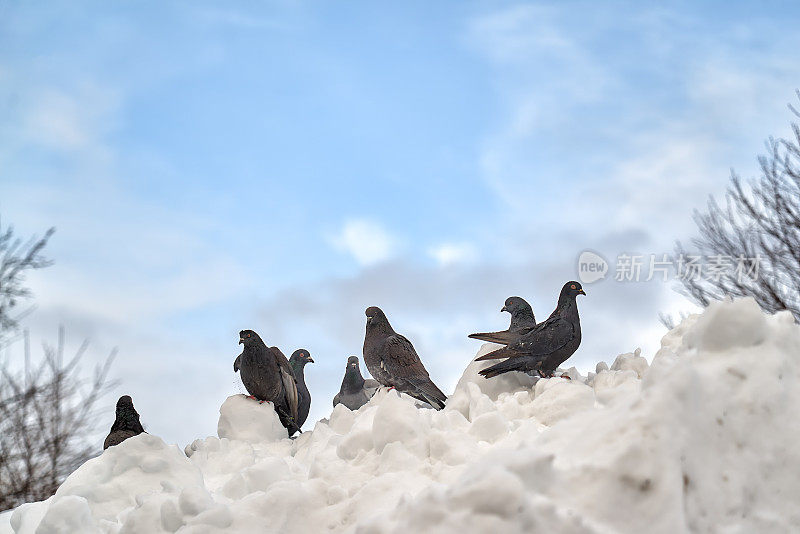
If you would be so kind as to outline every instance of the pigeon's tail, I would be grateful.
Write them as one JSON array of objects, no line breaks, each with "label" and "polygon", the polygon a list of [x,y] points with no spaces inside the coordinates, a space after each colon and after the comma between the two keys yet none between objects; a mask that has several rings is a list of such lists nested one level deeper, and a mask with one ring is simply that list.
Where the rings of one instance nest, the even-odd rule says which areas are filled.
[{"label": "pigeon's tail", "polygon": [[282,425],[286,428],[290,437],[297,432],[302,433],[300,428],[292,417],[292,416],[286,413],[283,409],[276,407],[276,411],[278,415]]},{"label": "pigeon's tail", "polygon": [[507,347],[504,347],[488,353],[475,359],[475,361],[482,361],[496,359],[511,358],[519,355],[519,353]]},{"label": "pigeon's tail", "polygon": [[444,409],[447,396],[429,379],[425,380],[423,379],[409,378],[407,380],[411,388],[405,392],[417,399],[427,403],[439,410]]},{"label": "pigeon's tail", "polygon": [[475,333],[468,336],[470,338],[505,345],[511,343],[514,339],[514,334],[508,331],[499,331],[501,332],[481,333]]},{"label": "pigeon's tail", "polygon": [[510,359],[496,364],[480,371],[478,373],[488,379],[510,371],[525,370],[520,368],[521,362],[517,359]]}]

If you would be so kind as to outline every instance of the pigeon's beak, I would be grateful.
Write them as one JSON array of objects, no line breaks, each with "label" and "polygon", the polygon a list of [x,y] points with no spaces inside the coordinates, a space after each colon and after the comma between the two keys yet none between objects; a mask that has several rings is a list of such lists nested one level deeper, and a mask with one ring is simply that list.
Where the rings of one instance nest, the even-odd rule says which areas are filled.
[{"label": "pigeon's beak", "polygon": [[582,289],[581,288],[578,292],[578,293],[583,295],[585,296],[586,294],[584,290]]},{"label": "pigeon's beak", "polygon": [[308,363],[315,363],[313,358],[309,356],[307,360]]},{"label": "pigeon's beak", "polygon": [[503,306],[500,311],[503,312],[507,312],[509,311],[506,306]]},{"label": "pigeon's beak", "polygon": [[238,344],[242,344],[244,343],[244,339],[242,338],[240,338]]}]

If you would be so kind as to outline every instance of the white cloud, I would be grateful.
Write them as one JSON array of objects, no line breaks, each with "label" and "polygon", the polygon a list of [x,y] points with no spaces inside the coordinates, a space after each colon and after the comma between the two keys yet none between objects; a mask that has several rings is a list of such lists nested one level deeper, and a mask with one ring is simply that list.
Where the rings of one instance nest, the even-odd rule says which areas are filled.
[{"label": "white cloud", "polygon": [[395,253],[398,247],[398,241],[377,222],[366,219],[352,219],[345,222],[340,232],[330,239],[331,244],[338,250],[349,253],[361,265],[372,265],[388,259]]},{"label": "white cloud", "polygon": [[118,96],[108,88],[84,83],[70,91],[59,90],[52,88],[42,88],[30,91],[24,98],[20,106],[22,115],[18,118],[21,127],[18,131],[22,138],[33,145],[74,154],[83,153],[98,156],[108,151],[102,140],[115,125],[119,102]]},{"label": "white cloud", "polygon": [[454,264],[468,262],[475,260],[477,256],[477,252],[474,246],[468,243],[443,243],[433,247],[428,250],[429,255],[436,260],[440,266],[445,267]]},{"label": "white cloud", "polygon": [[[484,141],[479,161],[485,181],[505,207],[513,227],[559,219],[561,228],[570,226],[586,239],[595,230],[620,232],[636,227],[657,237],[653,246],[669,246],[675,238],[686,239],[694,232],[691,210],[703,207],[708,194],[719,194],[728,183],[728,168],[733,167],[746,176],[756,169],[756,155],[767,135],[784,133],[788,114],[785,108],[798,73],[798,63],[788,51],[796,49],[796,37],[776,36],[767,48],[748,46],[751,38],[730,27],[712,36],[689,33],[700,24],[692,15],[661,10],[636,12],[634,23],[605,9],[591,15],[592,21],[567,9],[518,6],[484,14],[470,22],[466,30],[469,41],[490,63],[502,110],[496,125]],[[648,89],[648,84],[670,84],[669,98]],[[611,46],[607,38],[624,31],[629,37]],[[638,72],[654,77],[651,81],[639,77]],[[708,46],[695,46],[698,38]]]}]

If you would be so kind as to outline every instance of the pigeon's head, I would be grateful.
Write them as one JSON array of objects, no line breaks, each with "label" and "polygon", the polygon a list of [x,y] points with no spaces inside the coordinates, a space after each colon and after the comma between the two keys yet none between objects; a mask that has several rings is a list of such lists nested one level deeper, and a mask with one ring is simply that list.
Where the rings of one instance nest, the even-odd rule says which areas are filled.
[{"label": "pigeon's head", "polygon": [[127,395],[122,395],[118,400],[116,404],[116,413],[119,414],[122,412],[131,412],[136,413],[132,402],[132,398]]},{"label": "pigeon's head", "polygon": [[294,351],[290,358],[290,362],[296,362],[300,363],[304,365],[308,363],[314,363],[314,361],[310,354],[308,350],[304,349],[299,349]]},{"label": "pigeon's head", "polygon": [[365,310],[365,314],[367,318],[367,326],[371,325],[386,321],[386,317],[383,311],[379,308],[375,306],[371,306]]},{"label": "pigeon's head", "polygon": [[530,307],[526,301],[520,297],[516,296],[507,298],[502,309],[501,308],[501,312],[507,312],[513,314],[518,311],[526,309]]},{"label": "pigeon's head", "polygon": [[353,369],[358,369],[359,365],[359,358],[356,356],[350,356],[348,359],[347,363],[347,367],[348,369],[355,368]]},{"label": "pigeon's head", "polygon": [[586,295],[580,283],[576,281],[568,281],[563,287],[561,291],[561,295],[570,297],[574,298],[578,295]]},{"label": "pigeon's head", "polygon": [[239,336],[240,334],[239,344],[244,344],[246,347],[251,346],[258,342],[264,343],[263,342],[257,333],[252,330],[241,330]]}]

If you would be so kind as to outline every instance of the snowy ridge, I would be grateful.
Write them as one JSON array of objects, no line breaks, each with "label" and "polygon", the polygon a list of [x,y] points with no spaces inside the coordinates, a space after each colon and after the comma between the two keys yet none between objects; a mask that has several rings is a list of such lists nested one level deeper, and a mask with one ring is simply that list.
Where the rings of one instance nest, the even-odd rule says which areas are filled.
[{"label": "snowy ridge", "polygon": [[787,532],[800,530],[800,454],[796,418],[800,410],[800,330],[788,313],[766,316],[751,299],[712,304],[703,314],[689,317],[665,336],[651,366],[637,353],[620,355],[609,370],[602,362],[587,378],[570,369],[571,379],[537,380],[515,372],[485,381],[476,372],[493,362],[470,363],[443,411],[416,408],[411,398],[381,391],[356,413],[338,405],[328,420],[290,441],[271,408],[233,395],[220,409],[219,436],[196,440],[182,451],[149,434],[137,436],[83,464],[48,501],[23,505],[11,516],[11,528],[0,526],[2,534],[99,533],[313,533],[317,532],[400,533],[508,533],[539,532],[572,533]]}]

